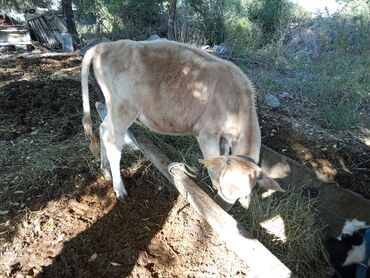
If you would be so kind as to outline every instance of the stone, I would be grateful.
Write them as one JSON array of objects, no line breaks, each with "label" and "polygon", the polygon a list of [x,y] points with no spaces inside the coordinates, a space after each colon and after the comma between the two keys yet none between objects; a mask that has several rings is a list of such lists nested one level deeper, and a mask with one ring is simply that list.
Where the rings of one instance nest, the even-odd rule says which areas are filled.
[{"label": "stone", "polygon": [[268,106],[272,108],[277,108],[281,106],[279,99],[274,96],[271,94],[267,94],[265,98],[265,104]]},{"label": "stone", "polygon": [[292,98],[290,94],[287,92],[283,92],[278,96],[281,98],[288,99]]},{"label": "stone", "polygon": [[162,39],[156,34],[152,35],[146,40],[149,41]]}]

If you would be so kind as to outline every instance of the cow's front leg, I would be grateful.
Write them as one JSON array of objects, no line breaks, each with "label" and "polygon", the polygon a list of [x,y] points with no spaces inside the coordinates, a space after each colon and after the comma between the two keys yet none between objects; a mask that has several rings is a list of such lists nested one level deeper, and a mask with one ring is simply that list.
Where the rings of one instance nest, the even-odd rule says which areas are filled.
[{"label": "cow's front leg", "polygon": [[[197,138],[198,143],[200,147],[203,157],[203,158],[207,159],[205,158],[215,157],[220,155],[220,137],[216,135],[208,134],[201,133]],[[220,173],[211,169],[207,169],[214,189],[219,191],[219,179]]]},{"label": "cow's front leg", "polygon": [[[220,142],[220,137],[216,135],[208,134],[200,134],[197,138],[198,142],[204,158],[207,159],[207,158],[220,156],[220,147],[223,147],[225,152],[225,146],[221,146],[222,142]],[[217,194],[214,197],[215,202],[222,207],[226,211],[230,210],[234,204],[225,199],[222,193],[220,182],[221,168],[217,169],[217,168],[213,169],[207,168],[208,172],[212,182],[213,187],[217,190]],[[230,151],[228,148],[226,151]]]}]

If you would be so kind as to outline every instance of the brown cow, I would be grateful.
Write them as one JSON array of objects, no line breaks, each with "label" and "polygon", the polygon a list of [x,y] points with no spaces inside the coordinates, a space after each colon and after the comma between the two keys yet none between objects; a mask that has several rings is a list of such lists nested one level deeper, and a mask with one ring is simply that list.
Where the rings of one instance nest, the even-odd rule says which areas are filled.
[{"label": "brown cow", "polygon": [[89,70],[92,63],[97,81],[103,92],[107,109],[107,116],[100,126],[101,146],[101,167],[105,177],[110,179],[109,166],[112,174],[114,191],[121,202],[127,194],[120,173],[121,152],[124,142],[124,137],[129,126],[137,119],[154,131],[164,134],[178,135],[191,134],[196,137],[204,158],[200,162],[208,166],[213,185],[218,192],[217,201],[226,209],[230,209],[236,200],[249,194],[258,179],[259,186],[284,192],[276,182],[263,173],[257,165],[259,158],[261,142],[260,130],[256,112],[254,91],[251,82],[239,68],[230,62],[222,60],[197,48],[182,44],[165,40],[139,42],[127,40],[121,40],[115,42],[103,43],[91,48],[86,54],[82,63],[82,85],[84,114],[83,123],[86,135],[91,139],[93,149],[97,149],[98,140],[93,133],[90,111],[88,85]]}]

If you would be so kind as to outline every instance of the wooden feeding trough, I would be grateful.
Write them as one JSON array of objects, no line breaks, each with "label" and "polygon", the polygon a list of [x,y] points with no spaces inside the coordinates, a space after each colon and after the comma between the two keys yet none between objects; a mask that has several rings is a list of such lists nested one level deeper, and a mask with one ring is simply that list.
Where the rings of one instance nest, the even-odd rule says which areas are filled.
[{"label": "wooden feeding trough", "polygon": [[[207,193],[202,190],[190,176],[182,163],[174,163],[165,155],[147,138],[136,128],[131,127],[128,132],[128,136],[141,151],[152,163],[168,180],[190,204],[207,222],[218,235],[235,254],[243,260],[250,269],[253,277],[270,277],[281,278],[294,277],[293,273],[261,243],[256,239],[249,235],[249,233],[238,225],[237,221],[233,218],[218,205],[213,200]],[[106,113],[105,106],[101,103],[97,103],[98,111],[101,120],[105,119]]]},{"label": "wooden feeding trough", "polygon": [[293,273],[261,243],[256,239],[250,236],[247,231],[238,226],[237,221],[233,218],[218,205],[213,200],[210,196],[203,191],[187,173],[182,164],[173,164],[170,159],[166,156],[149,140],[137,129],[130,129],[128,135],[135,144],[152,163],[177,189],[180,193],[191,205],[207,222],[218,235],[226,244],[233,251],[246,263],[256,277],[294,277]]},{"label": "wooden feeding trough", "polygon": [[[261,243],[250,235],[245,229],[241,228],[237,221],[222,209],[203,191],[181,163],[175,164],[165,155],[148,139],[137,128],[131,127],[127,134],[133,142],[162,174],[175,186],[180,193],[207,222],[232,251],[246,263],[254,277],[296,277],[293,273]],[[339,187],[336,183],[323,181],[309,168],[262,145],[260,167],[271,177],[279,180],[282,185],[293,184],[317,193],[318,207],[322,220],[328,226],[327,235],[337,236],[346,219],[356,218],[370,222],[370,201],[353,192]],[[103,120],[106,114],[105,105],[99,104],[98,113]]]}]

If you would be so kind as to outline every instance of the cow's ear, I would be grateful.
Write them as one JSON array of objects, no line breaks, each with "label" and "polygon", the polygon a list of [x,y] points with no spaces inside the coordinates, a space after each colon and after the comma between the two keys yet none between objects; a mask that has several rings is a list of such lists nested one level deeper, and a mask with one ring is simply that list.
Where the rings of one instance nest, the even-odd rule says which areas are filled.
[{"label": "cow's ear", "polygon": [[257,181],[260,187],[266,190],[270,189],[276,191],[282,192],[285,193],[285,191],[284,189],[280,187],[279,183],[274,180],[261,171]]},{"label": "cow's ear", "polygon": [[199,159],[198,161],[206,167],[213,168],[217,168],[219,169],[224,167],[229,164],[229,160],[227,158],[220,156],[216,156],[218,157],[212,157],[204,159]]}]

